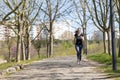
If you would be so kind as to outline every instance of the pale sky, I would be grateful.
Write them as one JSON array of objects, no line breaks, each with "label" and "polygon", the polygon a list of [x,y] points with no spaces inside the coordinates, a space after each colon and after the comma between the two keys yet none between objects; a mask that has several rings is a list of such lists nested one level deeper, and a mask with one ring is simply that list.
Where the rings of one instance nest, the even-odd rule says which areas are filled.
[{"label": "pale sky", "polygon": [[[73,12],[72,12],[72,17],[70,16],[70,12],[68,16],[65,17],[66,20],[70,19],[69,20],[72,20],[69,26],[71,27],[72,32],[74,32],[76,28],[77,29],[77,28],[82,26],[75,23],[74,20],[77,20],[77,19],[72,18],[72,17],[76,17],[76,15],[75,14],[73,14]],[[89,38],[89,36],[91,36],[95,30],[98,30],[91,21],[88,21],[88,23],[87,23],[87,36]],[[0,6],[2,6],[2,2],[1,2],[2,0],[0,0]],[[61,24],[57,24],[57,25],[64,26],[64,25]],[[7,8],[4,9],[4,11],[7,11]],[[115,23],[115,26],[117,26],[117,24]],[[60,32],[59,33],[62,33],[63,31]],[[64,28],[66,30],[66,28]],[[39,1],[39,0],[38,0]],[[77,1],[77,0],[76,1]],[[87,12],[88,13],[88,12]],[[81,23],[80,23],[81,24]],[[56,25],[56,24],[55,24]]]}]

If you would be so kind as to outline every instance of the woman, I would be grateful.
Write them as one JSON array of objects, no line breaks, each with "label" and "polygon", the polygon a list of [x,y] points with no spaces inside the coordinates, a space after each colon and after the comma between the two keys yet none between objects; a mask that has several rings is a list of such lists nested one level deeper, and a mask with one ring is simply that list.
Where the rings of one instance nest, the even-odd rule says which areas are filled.
[{"label": "woman", "polygon": [[82,54],[81,56],[83,44],[83,34],[80,33],[80,29],[79,27],[76,31],[74,37],[75,35],[75,47],[77,54],[77,62],[79,65],[81,60]]}]

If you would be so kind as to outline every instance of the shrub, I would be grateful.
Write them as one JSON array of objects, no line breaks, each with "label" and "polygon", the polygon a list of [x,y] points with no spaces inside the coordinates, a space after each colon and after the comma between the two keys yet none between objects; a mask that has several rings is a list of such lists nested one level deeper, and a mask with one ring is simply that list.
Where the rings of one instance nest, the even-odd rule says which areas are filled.
[{"label": "shrub", "polygon": [[54,44],[58,44],[62,43],[62,41],[58,39],[54,39]]}]

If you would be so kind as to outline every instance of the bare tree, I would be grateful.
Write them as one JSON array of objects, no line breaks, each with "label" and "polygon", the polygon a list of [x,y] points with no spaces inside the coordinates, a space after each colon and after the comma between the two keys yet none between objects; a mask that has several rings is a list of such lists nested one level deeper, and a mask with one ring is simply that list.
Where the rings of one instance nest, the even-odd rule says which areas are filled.
[{"label": "bare tree", "polygon": [[[40,13],[40,10],[43,3],[42,1],[40,2],[39,0],[33,1],[35,0],[29,0],[29,2],[25,1],[27,2],[23,4],[27,6],[25,7],[24,6],[25,9],[24,8],[25,11],[24,15],[25,13],[24,18],[25,18],[24,25],[24,37],[23,35],[24,40],[25,50],[26,55],[26,59],[29,60],[30,58],[30,54],[29,49],[31,42],[30,37],[30,33],[32,26],[33,23],[35,23],[36,19]],[[26,12],[26,8],[27,8],[29,8],[27,10]],[[40,6],[35,6],[38,5]]]},{"label": "bare tree", "polygon": [[49,55],[50,57],[53,52],[53,24],[55,20],[61,16],[66,15],[64,14],[68,13],[68,11],[71,5],[70,2],[72,1],[66,0],[45,0],[44,3],[45,3],[43,8],[42,9],[43,13],[46,14],[46,20],[47,18],[46,23],[48,22],[49,24],[49,31],[50,35],[49,38]]},{"label": "bare tree", "polygon": [[[15,32],[17,36],[17,44],[16,61],[19,62],[20,62],[20,59],[22,58],[23,60],[27,59],[28,60],[30,59],[29,48],[30,36],[29,34],[31,29],[32,23],[34,23],[35,20],[40,11],[42,3],[39,0],[37,3],[37,0],[36,1],[32,0],[15,0],[17,1],[11,0],[3,0],[4,4],[5,4],[6,8],[8,8],[10,12],[6,11],[8,12],[4,15],[3,20],[4,21],[0,21],[0,23],[5,25],[7,26]],[[40,3],[41,5],[39,7],[34,5]],[[12,25],[15,26],[15,30],[13,27],[11,27]],[[21,54],[23,56],[20,58]],[[10,19],[10,20],[7,19],[11,18]],[[27,45],[27,49],[26,47]]]},{"label": "bare tree", "polygon": [[119,33],[118,46],[118,57],[120,57],[120,0],[114,0],[115,6],[116,7],[116,11],[114,12],[118,13],[116,15],[116,21],[118,22],[119,28]]},{"label": "bare tree", "polygon": [[[12,21],[9,20],[11,14],[15,13],[18,8],[20,7],[21,4],[22,4],[22,2],[18,3],[19,4],[13,5],[14,4],[10,5],[10,2],[12,2],[13,1],[3,0],[4,3],[6,8],[8,8],[9,9],[9,12],[7,11],[7,13],[5,14],[5,16],[3,17],[3,21],[2,22],[3,22],[3,25],[6,25],[7,27],[12,28],[15,32],[17,36],[18,35],[18,40],[19,40],[19,33],[16,32],[15,29],[13,29],[11,26],[15,24]],[[16,61],[18,61],[19,62],[20,61],[20,52],[18,51],[18,47],[17,47],[17,53],[16,53],[17,56],[16,56]],[[13,20],[13,19],[12,19]],[[4,22],[3,21],[4,21]],[[19,41],[18,41],[19,42]]]},{"label": "bare tree", "polygon": [[[108,53],[111,54],[110,50],[111,52],[110,45],[110,34],[109,36],[110,32],[110,28],[109,13],[109,0],[104,0],[106,1],[101,0],[97,0],[96,2],[96,0],[92,0],[92,4],[91,2],[88,4],[87,5],[87,6],[89,12],[92,20],[94,24],[99,30],[103,32],[103,36],[104,48],[104,53],[107,53],[106,48],[106,36],[105,36],[107,32],[108,40]],[[89,5],[91,5],[92,6],[88,6]]]},{"label": "bare tree", "polygon": [[5,27],[5,32],[4,37],[5,35],[5,41],[7,45],[8,51],[8,60],[6,61],[11,62],[11,51],[12,43],[12,39],[10,33],[10,29],[7,28],[9,27]]},{"label": "bare tree", "polygon": [[[86,35],[87,21],[90,19],[87,19],[86,10],[86,4],[87,0],[75,0],[77,1],[73,0],[73,3],[75,7],[75,12],[76,10],[77,18],[80,20],[76,22],[79,23],[79,26],[80,24],[83,30],[84,38],[84,51],[83,51],[86,55],[87,53],[87,33]],[[79,4],[78,5],[78,3],[79,3]]]}]

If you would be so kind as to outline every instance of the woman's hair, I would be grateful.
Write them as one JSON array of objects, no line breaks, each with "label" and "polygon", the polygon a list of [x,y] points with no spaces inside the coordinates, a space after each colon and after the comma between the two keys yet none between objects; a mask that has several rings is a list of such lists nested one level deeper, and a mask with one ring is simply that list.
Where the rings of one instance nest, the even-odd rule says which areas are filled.
[{"label": "woman's hair", "polygon": [[80,28],[76,28],[78,29],[74,32],[77,34],[80,33]]},{"label": "woman's hair", "polygon": [[75,33],[77,34],[78,32],[76,29]]}]

